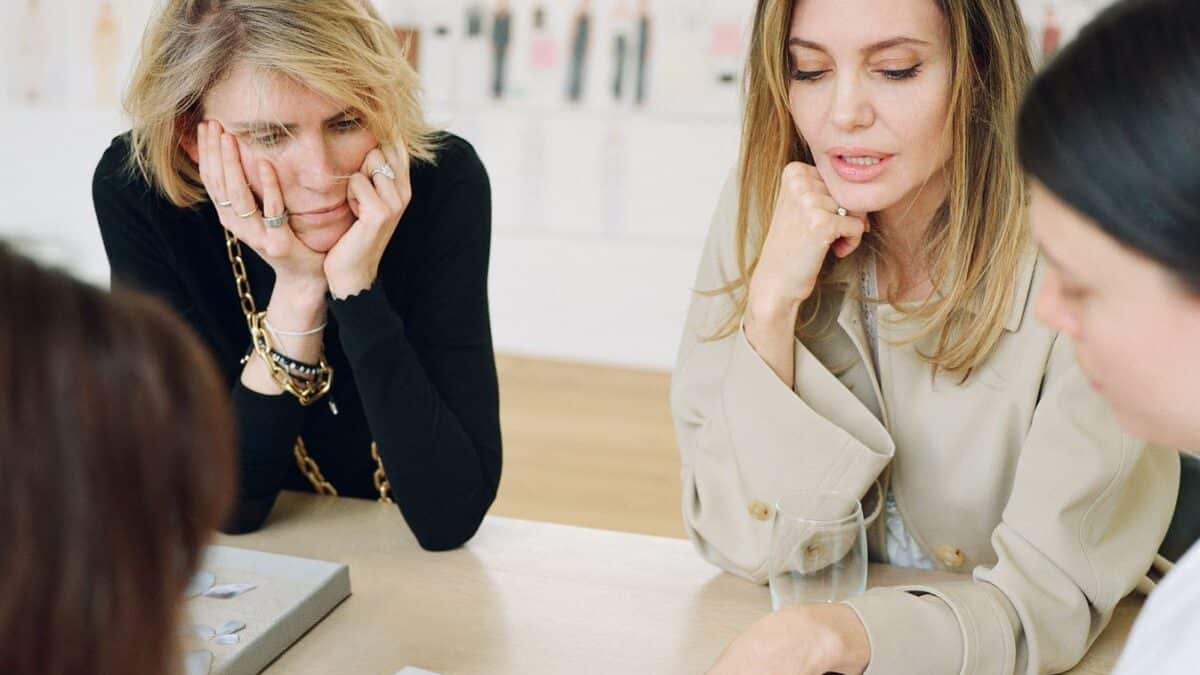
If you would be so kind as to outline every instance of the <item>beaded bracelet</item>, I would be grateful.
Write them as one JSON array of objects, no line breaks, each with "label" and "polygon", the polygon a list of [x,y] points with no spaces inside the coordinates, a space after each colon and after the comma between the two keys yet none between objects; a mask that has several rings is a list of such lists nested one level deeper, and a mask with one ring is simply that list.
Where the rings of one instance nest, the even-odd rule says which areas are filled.
[{"label": "beaded bracelet", "polygon": [[273,361],[283,367],[310,380],[316,378],[321,372],[321,366],[318,364],[309,364],[293,359],[275,349],[270,352]]},{"label": "beaded bracelet", "polygon": [[[310,381],[315,379],[322,373],[320,364],[310,364],[296,360],[276,350],[272,349],[270,353],[273,362],[297,375],[302,377]],[[256,352],[253,346],[249,346],[241,362],[244,366]]]}]

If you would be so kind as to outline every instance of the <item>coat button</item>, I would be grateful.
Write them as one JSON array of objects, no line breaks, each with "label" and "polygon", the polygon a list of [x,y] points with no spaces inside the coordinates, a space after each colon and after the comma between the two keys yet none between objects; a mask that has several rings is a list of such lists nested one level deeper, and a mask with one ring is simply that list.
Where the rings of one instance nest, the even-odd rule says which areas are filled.
[{"label": "coat button", "polygon": [[965,555],[962,550],[954,546],[948,545],[941,545],[936,548],[935,554],[938,560],[946,567],[952,569],[959,569],[965,564]]},{"label": "coat button", "polygon": [[760,501],[755,501],[750,505],[749,510],[751,516],[757,520],[762,521],[766,521],[770,516],[771,511],[767,505]]}]

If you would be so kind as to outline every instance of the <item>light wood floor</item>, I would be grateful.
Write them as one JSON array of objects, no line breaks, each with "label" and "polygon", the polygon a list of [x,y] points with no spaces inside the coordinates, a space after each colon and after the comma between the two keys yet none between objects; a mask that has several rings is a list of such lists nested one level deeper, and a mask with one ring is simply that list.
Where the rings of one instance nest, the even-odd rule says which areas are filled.
[{"label": "light wood floor", "polygon": [[681,520],[679,463],[668,401],[669,373],[498,356],[504,453],[504,466],[500,492],[491,514],[599,528],[684,538]]}]

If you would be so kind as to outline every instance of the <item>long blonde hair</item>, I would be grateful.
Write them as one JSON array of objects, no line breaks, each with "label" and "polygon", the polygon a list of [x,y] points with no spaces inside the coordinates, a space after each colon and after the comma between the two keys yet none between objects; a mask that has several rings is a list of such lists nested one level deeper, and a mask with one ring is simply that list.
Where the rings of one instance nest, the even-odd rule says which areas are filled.
[{"label": "long blonde hair", "polygon": [[[986,358],[1002,334],[1013,297],[1020,258],[1028,249],[1027,192],[1015,151],[1014,124],[1022,93],[1032,74],[1026,32],[1016,0],[931,0],[937,3],[948,23],[953,69],[948,121],[951,151],[947,169],[949,192],[927,231],[924,253],[930,263],[931,281],[941,292],[908,314],[920,320],[921,329],[904,342],[916,342],[936,333],[936,349],[923,356],[935,369],[965,374]],[[758,0],[745,76],[746,100],[739,169],[739,196],[736,227],[738,279],[712,293],[730,293],[735,309],[718,330],[717,338],[734,333],[746,308],[749,281],[757,263],[774,208],[784,166],[793,161],[813,162],[811,151],[796,130],[789,108],[787,47],[793,10],[797,0]],[[846,284],[845,268],[854,259],[827,264],[813,293],[802,308],[801,317],[814,317],[825,290]],[[864,248],[878,248],[880,234],[874,230],[864,240]],[[797,330],[803,334],[807,323],[802,319]]]},{"label": "long blonde hair", "polygon": [[367,0],[165,0],[147,26],[124,105],[132,121],[132,165],[176,206],[190,207],[207,199],[198,170],[180,145],[185,134],[195,134],[195,125],[203,119],[203,96],[238,64],[246,64],[263,72],[285,76],[361,115],[365,127],[384,144],[402,140],[412,160],[433,162],[436,135],[425,122],[420,105],[418,76],[405,59],[404,47]]}]

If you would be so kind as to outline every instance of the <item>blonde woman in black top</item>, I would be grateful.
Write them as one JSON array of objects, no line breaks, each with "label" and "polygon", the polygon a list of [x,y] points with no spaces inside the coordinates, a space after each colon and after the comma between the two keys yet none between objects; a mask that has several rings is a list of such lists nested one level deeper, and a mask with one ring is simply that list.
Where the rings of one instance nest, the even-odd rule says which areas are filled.
[{"label": "blonde woman in black top", "polygon": [[486,280],[490,243],[490,195],[487,174],[469,143],[426,126],[417,100],[418,82],[391,30],[368,4],[354,0],[211,0],[172,0],[150,21],[125,103],[133,125],[102,157],[94,178],[94,201],[114,281],[144,288],[168,301],[208,343],[229,381],[239,422],[240,474],[237,507],[227,529],[240,533],[262,526],[281,488],[394,500],[421,545],[435,551],[459,546],[473,535],[497,492],[501,463],[497,386],[489,323]]}]

